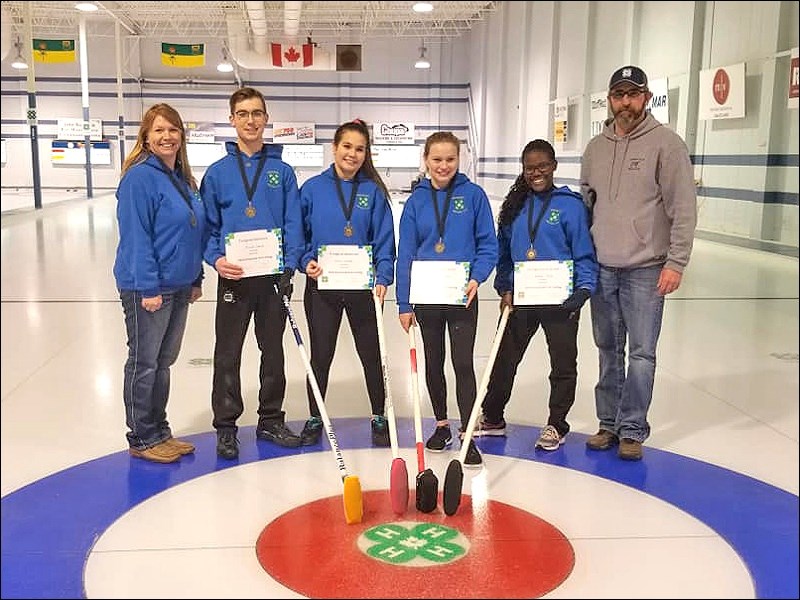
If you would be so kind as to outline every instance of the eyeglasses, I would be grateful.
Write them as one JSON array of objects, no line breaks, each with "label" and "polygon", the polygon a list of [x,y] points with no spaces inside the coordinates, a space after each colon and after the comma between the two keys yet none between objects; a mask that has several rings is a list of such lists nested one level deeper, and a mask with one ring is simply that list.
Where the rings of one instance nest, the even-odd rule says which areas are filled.
[{"label": "eyeglasses", "polygon": [[554,168],[554,162],[544,162],[533,165],[528,165],[523,167],[523,171],[525,174],[529,174],[537,172],[544,173],[548,172]]},{"label": "eyeglasses", "polygon": [[625,96],[626,96],[632,100],[635,100],[647,92],[637,89],[632,89],[626,91],[620,90],[613,92],[609,94],[611,98],[617,101],[623,100]]},{"label": "eyeglasses", "polygon": [[266,111],[257,109],[252,111],[240,110],[236,111],[234,114],[236,118],[242,121],[247,121],[252,117],[253,121],[258,121],[264,119],[266,115]]}]

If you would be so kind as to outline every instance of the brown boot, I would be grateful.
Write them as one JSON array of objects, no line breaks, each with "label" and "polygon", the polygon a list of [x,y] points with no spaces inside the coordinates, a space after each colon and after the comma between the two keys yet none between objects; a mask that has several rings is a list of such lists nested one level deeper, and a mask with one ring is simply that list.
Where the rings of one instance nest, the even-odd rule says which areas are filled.
[{"label": "brown boot", "polygon": [[589,449],[596,450],[606,450],[616,445],[619,441],[618,437],[613,433],[607,430],[600,429],[597,433],[591,436],[586,440],[586,444]]},{"label": "brown boot", "polygon": [[174,450],[181,455],[187,455],[195,452],[195,447],[193,444],[174,438],[169,438],[163,442],[163,443]]},{"label": "brown boot", "polygon": [[636,461],[641,460],[643,455],[642,444],[641,442],[627,438],[621,438],[618,453],[618,457],[623,460]]},{"label": "brown boot", "polygon": [[179,460],[181,455],[164,441],[150,448],[142,449],[130,448],[129,452],[131,456],[154,462],[163,463],[171,463]]}]

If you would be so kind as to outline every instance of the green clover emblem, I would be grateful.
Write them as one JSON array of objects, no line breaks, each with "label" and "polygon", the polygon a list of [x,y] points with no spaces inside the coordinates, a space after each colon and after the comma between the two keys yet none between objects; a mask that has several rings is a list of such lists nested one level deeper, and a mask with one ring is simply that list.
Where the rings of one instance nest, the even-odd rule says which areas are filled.
[{"label": "green clover emblem", "polygon": [[466,555],[468,548],[468,542],[460,543],[465,539],[458,530],[435,523],[394,522],[380,525],[366,530],[363,535],[369,545],[364,551],[371,557],[390,564],[405,564],[413,561],[420,566],[433,566],[449,563],[459,559]]},{"label": "green clover emblem", "polygon": [[278,187],[280,184],[280,176],[279,172],[275,171],[267,171],[267,184],[271,187]]},{"label": "green clover emblem", "polygon": [[360,208],[365,209],[369,207],[369,197],[366,195],[357,195],[356,199],[357,205]]}]

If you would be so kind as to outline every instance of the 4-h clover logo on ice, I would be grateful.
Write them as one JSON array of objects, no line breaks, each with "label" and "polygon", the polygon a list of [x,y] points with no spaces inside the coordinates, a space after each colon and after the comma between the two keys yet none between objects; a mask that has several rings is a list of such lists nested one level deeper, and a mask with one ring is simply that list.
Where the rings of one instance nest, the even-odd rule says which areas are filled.
[{"label": "4-h clover logo on ice", "polygon": [[367,530],[358,538],[358,547],[369,556],[387,563],[408,566],[432,566],[445,564],[458,560],[467,554],[470,544],[466,537],[456,529],[434,523],[406,522],[395,522],[382,524]]}]

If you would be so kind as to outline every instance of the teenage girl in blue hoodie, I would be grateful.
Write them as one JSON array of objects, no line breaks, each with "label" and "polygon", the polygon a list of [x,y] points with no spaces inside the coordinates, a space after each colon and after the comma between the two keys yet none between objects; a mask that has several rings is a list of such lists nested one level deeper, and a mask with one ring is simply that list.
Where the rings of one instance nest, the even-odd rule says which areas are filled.
[{"label": "teenage girl in blue hoodie", "polygon": [[[458,171],[460,142],[452,132],[436,132],[426,139],[423,156],[429,177],[418,184],[405,204],[400,221],[397,269],[397,299],[401,326],[407,331],[416,318],[419,324],[424,346],[426,382],[436,421],[436,429],[426,443],[428,450],[442,451],[453,442],[447,414],[447,391],[444,371],[445,329],[449,333],[452,363],[456,380],[456,395],[461,421],[461,432],[466,429],[476,397],[477,389],[473,358],[478,316],[477,290],[480,284],[488,278],[497,261],[497,243],[490,204],[484,190]],[[409,299],[412,262],[426,260],[469,262],[470,266],[466,305],[411,305]],[[480,467],[483,459],[471,440],[464,466]]]},{"label": "teenage girl in blue hoodie", "polygon": [[[333,141],[333,163],[327,170],[305,182],[300,191],[306,246],[299,266],[307,275],[304,303],[310,337],[311,364],[323,399],[326,392],[343,312],[347,313],[357,352],[362,364],[372,411],[371,430],[373,445],[384,447],[390,444],[387,422],[384,416],[385,394],[373,297],[373,291],[383,303],[388,286],[394,281],[395,243],[393,219],[389,199],[389,192],[372,163],[368,128],[362,120],[341,124],[336,130]],[[354,290],[319,289],[317,283],[324,272],[318,261],[319,248],[326,245],[358,245],[371,247],[375,279],[374,290]],[[312,389],[308,384],[309,417],[301,434],[302,444],[315,445],[320,439],[323,425]]]},{"label": "teenage girl in blue hoodie", "polygon": [[[521,156],[522,172],[512,186],[500,210],[497,234],[499,253],[494,286],[501,298],[501,310],[507,305],[513,309],[501,342],[483,403],[483,415],[475,435],[505,435],[504,409],[510,398],[517,369],[532,338],[541,326],[544,331],[551,364],[548,420],[534,446],[551,451],[559,448],[571,428],[566,418],[575,400],[577,376],[577,340],[580,309],[596,288],[599,267],[589,229],[588,211],[580,195],[566,187],[554,187],[553,178],[557,163],[552,145],[547,140],[537,139],[526,144]],[[514,263],[532,260],[573,260],[573,292],[561,305],[513,306]]]},{"label": "teenage girl in blue hoodie", "polygon": [[187,159],[185,129],[179,113],[168,104],[153,105],[142,119],[136,143],[122,167],[122,177],[116,193],[119,240],[113,271],[123,308],[127,333],[128,356],[125,364],[123,392],[130,455],[154,462],[168,463],[194,451],[193,444],[173,438],[166,412],[170,388],[170,368],[178,356],[186,325],[189,305],[202,295],[203,251],[207,238],[205,206],[200,196]]}]

